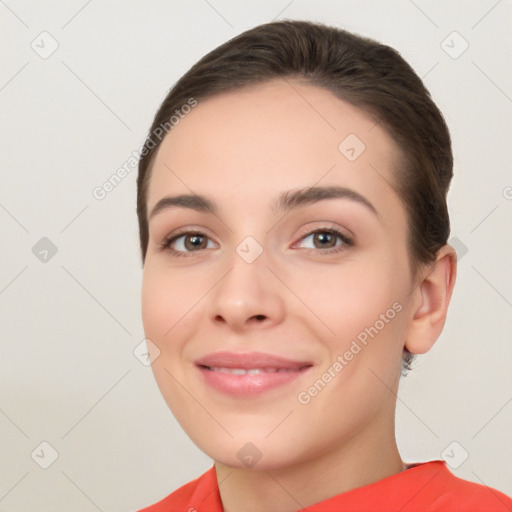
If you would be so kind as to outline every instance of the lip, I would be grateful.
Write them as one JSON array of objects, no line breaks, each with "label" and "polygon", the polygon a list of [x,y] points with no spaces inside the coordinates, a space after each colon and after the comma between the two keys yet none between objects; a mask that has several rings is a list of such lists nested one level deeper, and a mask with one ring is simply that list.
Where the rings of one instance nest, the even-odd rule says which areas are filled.
[{"label": "lip", "polygon": [[195,363],[207,384],[217,391],[237,398],[250,398],[258,396],[266,392],[290,383],[301,376],[314,365],[309,361],[289,359],[281,356],[259,352],[244,353],[222,352],[217,352],[198,359]]}]

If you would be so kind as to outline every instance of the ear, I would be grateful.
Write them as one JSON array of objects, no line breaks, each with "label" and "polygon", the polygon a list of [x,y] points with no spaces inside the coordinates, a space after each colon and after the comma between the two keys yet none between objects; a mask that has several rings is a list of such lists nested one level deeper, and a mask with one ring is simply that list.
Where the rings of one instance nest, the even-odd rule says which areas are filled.
[{"label": "ear", "polygon": [[421,354],[427,352],[433,345],[440,335],[445,323],[448,307],[452,294],[456,278],[457,260],[456,251],[449,245],[445,245],[438,251],[435,262],[425,267],[420,273],[420,281],[413,293],[415,296],[412,301],[414,306],[406,337],[405,348],[415,354]]}]

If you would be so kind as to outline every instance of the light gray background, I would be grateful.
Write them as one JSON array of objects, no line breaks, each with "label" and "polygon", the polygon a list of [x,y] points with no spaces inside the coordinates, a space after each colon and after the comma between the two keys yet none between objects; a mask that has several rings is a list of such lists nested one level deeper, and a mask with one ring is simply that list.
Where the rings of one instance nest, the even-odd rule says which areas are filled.
[{"label": "light gray background", "polygon": [[[454,466],[470,455],[453,473],[512,494],[512,402],[512,275],[510,271],[512,210],[511,136],[512,118],[512,82],[511,1],[470,1],[233,1],[223,0],[163,1],[0,1],[0,103],[1,107],[0,198],[1,256],[0,277],[0,511],[60,512],[129,511],[153,503],[212,465],[180,429],[160,395],[150,371],[132,353],[144,338],[140,310],[141,267],[135,206],[135,169],[103,200],[94,199],[92,190],[106,181],[142,144],[154,113],[170,86],[202,55],[242,31],[257,24],[283,18],[325,21],[378,39],[397,48],[423,78],[446,118],[452,133],[456,165],[449,201],[454,235],[468,250],[460,259],[458,278],[445,330],[434,349],[419,360],[414,371],[401,384],[397,409],[397,437],[404,459],[412,462],[446,457]],[[31,249],[43,237],[49,238],[59,251],[43,263]],[[60,454],[47,470],[39,466],[51,462],[52,451],[44,441]],[[54,38],[59,48],[45,60],[39,55],[50,50]]]}]

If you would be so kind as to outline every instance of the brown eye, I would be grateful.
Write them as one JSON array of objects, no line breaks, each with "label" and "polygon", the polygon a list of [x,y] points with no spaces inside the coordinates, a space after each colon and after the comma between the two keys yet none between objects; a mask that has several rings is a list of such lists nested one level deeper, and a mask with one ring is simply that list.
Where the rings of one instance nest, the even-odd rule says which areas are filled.
[{"label": "brown eye", "polygon": [[162,245],[162,249],[170,251],[177,255],[187,255],[187,253],[196,252],[206,249],[211,249],[217,247],[217,246],[214,242],[210,240],[208,236],[199,232],[187,232],[172,236],[165,240]]},{"label": "brown eye", "polygon": [[207,238],[199,234],[184,235],[184,245],[186,249],[192,251],[198,249],[202,249],[206,248],[207,242]]},{"label": "brown eye", "polygon": [[336,246],[337,238],[333,233],[324,231],[322,232],[318,232],[313,234],[313,243],[316,248],[330,248]]},{"label": "brown eye", "polygon": [[330,228],[328,229],[319,229],[309,233],[301,238],[300,247],[301,247],[309,251],[314,251],[319,254],[329,254],[342,251],[354,245],[352,239],[335,229]]}]

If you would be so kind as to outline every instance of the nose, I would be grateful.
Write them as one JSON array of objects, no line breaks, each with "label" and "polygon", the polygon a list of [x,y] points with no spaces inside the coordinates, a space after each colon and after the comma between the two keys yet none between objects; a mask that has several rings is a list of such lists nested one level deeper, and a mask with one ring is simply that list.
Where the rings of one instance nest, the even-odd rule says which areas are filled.
[{"label": "nose", "polygon": [[267,261],[264,254],[251,263],[245,261],[235,252],[229,262],[231,269],[214,288],[209,296],[209,317],[215,324],[229,326],[232,330],[240,332],[244,330],[266,328],[276,325],[283,321],[285,309],[282,285],[267,267]]}]

